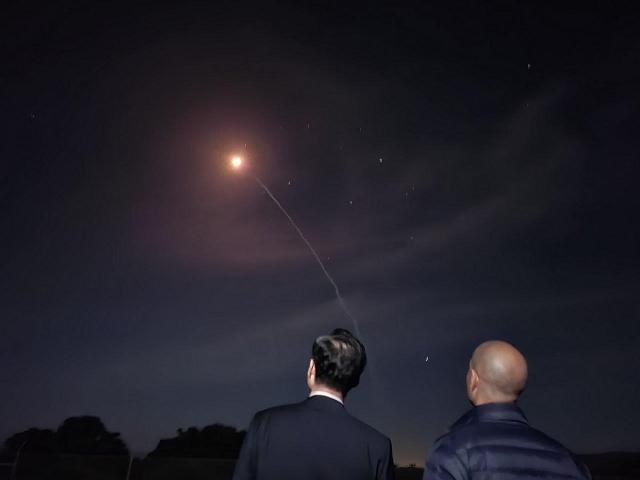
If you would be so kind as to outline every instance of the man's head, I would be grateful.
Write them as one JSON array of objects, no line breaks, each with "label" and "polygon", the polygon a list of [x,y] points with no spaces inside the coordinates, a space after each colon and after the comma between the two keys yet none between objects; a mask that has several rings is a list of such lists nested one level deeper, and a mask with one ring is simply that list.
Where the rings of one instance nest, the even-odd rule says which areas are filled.
[{"label": "man's head", "polygon": [[312,355],[307,376],[308,383],[310,390],[325,390],[335,393],[344,398],[348,392],[359,384],[359,380],[366,364],[366,353],[364,345],[348,331],[343,329],[334,329],[331,334],[318,337],[312,345]]},{"label": "man's head", "polygon": [[526,360],[520,352],[513,346],[503,341],[488,341],[478,346],[474,352],[470,362],[466,380],[467,392],[470,401],[475,405],[497,402],[515,402],[526,386],[528,372]]}]

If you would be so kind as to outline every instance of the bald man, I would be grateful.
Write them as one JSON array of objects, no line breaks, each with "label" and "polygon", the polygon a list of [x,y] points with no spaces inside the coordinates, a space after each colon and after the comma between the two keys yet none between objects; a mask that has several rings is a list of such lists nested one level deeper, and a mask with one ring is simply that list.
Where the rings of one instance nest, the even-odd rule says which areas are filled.
[{"label": "bald man", "polygon": [[470,361],[466,379],[467,395],[474,407],[456,422],[447,434],[437,440],[426,462],[423,480],[524,480],[541,478],[571,480],[587,480],[591,478],[588,470],[581,461],[562,445],[529,425],[524,413],[515,403],[526,386],[528,372],[526,360],[520,352],[510,344],[500,341],[488,341],[477,347]]}]

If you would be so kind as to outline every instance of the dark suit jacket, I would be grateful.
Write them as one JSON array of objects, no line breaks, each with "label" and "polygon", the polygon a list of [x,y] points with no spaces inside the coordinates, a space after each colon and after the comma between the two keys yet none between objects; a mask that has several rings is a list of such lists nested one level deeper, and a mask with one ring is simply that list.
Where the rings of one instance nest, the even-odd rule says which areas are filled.
[{"label": "dark suit jacket", "polygon": [[343,405],[332,399],[321,396],[313,396],[300,403],[271,408],[257,413],[250,424],[234,473],[233,480],[326,480],[394,480],[394,474],[391,441],[371,427],[347,413]]}]

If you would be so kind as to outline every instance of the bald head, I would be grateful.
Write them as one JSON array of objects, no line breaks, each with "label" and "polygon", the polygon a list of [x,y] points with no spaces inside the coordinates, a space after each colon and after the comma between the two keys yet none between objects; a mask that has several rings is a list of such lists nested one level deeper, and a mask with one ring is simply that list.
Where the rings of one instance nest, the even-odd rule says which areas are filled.
[{"label": "bald head", "polygon": [[467,390],[469,398],[474,405],[496,402],[515,402],[525,387],[528,373],[526,360],[518,350],[508,343],[501,341],[488,341],[477,347],[471,359],[467,379]]}]

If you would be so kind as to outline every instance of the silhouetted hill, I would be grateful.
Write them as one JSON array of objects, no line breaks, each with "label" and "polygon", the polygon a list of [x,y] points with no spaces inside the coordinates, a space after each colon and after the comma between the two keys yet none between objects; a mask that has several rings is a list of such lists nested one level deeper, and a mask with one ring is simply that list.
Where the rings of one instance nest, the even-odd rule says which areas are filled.
[{"label": "silhouetted hill", "polygon": [[628,479],[640,480],[640,452],[610,452],[600,454],[580,455],[581,459],[585,462],[594,478],[601,477],[616,477]]},{"label": "silhouetted hill", "polygon": [[179,428],[177,436],[171,439],[164,439],[160,440],[155,450],[149,453],[149,457],[196,458],[225,459],[237,459],[246,431],[238,431],[233,427],[220,424],[214,424],[203,428],[202,430],[192,427],[185,431]]},{"label": "silhouetted hill", "polygon": [[407,466],[405,467],[396,467],[395,472],[395,476],[396,480],[421,480],[423,473],[424,469],[412,466]]}]

